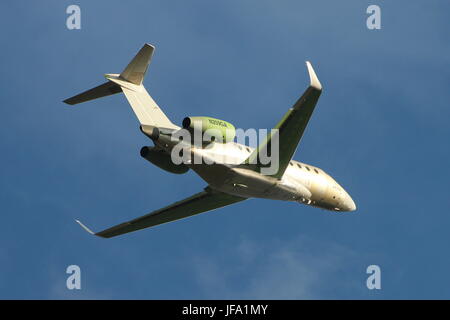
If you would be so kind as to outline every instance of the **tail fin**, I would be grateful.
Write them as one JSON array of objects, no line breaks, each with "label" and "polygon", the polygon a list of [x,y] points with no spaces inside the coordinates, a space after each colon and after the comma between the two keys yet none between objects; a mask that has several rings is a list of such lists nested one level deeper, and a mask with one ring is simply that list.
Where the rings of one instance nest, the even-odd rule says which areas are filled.
[{"label": "tail fin", "polygon": [[136,55],[134,58],[123,71],[120,75],[120,79],[121,78],[136,85],[141,85],[145,76],[155,48],[151,45],[145,44]]},{"label": "tail fin", "polygon": [[125,95],[138,119],[142,125],[149,125],[157,127],[174,128],[179,128],[170,121],[148,93],[142,83],[144,78],[154,51],[154,47],[146,43],[128,65],[121,74],[106,74],[105,78],[109,80],[103,84],[72,97],[63,101],[66,103],[72,105],[111,95],[122,91]]}]

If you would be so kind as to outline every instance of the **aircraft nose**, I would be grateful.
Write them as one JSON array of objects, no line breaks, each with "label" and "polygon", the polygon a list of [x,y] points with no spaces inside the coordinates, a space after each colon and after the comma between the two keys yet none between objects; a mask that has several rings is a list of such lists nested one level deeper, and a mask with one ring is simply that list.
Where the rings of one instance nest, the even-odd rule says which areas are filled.
[{"label": "aircraft nose", "polygon": [[342,210],[345,211],[355,211],[356,209],[356,205],[352,198],[351,199],[350,195],[346,194],[343,200],[342,205]]}]

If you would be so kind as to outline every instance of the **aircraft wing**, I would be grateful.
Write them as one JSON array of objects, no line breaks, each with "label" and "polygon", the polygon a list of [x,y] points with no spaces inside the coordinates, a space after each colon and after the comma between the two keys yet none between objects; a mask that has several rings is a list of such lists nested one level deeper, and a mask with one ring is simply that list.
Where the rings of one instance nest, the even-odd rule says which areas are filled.
[{"label": "aircraft wing", "polygon": [[205,190],[190,197],[182,200],[138,218],[131,220],[96,233],[93,232],[79,221],[77,221],[86,231],[97,236],[105,238],[109,238],[146,228],[173,221],[181,219],[208,211],[223,207],[241,201],[246,200],[246,198],[239,197],[219,192],[206,188]]},{"label": "aircraft wing", "polygon": [[279,142],[279,166],[277,171],[270,176],[280,179],[283,175],[293,156],[302,137],[322,91],[322,87],[310,63],[307,60],[306,64],[310,78],[310,85],[303,94],[297,101],[292,108],[289,109],[274,129],[278,129],[274,134],[270,133],[264,142],[259,145],[249,157],[246,161],[247,164],[255,164],[254,169],[259,171],[262,166],[259,160],[261,151],[264,151],[266,155],[270,153],[272,140],[275,134],[278,134]]}]

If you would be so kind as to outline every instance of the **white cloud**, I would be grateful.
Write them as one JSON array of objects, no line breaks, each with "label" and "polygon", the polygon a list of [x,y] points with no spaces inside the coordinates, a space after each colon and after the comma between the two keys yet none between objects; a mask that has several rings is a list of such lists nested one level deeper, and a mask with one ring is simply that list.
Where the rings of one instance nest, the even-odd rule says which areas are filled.
[{"label": "white cloud", "polygon": [[340,276],[342,271],[349,269],[348,264],[354,255],[351,251],[339,245],[318,243],[305,237],[300,237],[291,241],[275,241],[259,243],[245,239],[238,241],[222,251],[220,255],[195,256],[193,266],[196,279],[206,299],[309,299],[329,298],[329,294],[337,288],[346,288],[355,284]]}]

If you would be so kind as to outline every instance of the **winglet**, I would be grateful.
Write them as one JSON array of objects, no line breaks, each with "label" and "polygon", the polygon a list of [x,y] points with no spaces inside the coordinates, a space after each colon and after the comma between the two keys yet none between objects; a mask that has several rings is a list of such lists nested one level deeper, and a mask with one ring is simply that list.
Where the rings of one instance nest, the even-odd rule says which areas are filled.
[{"label": "winglet", "polygon": [[80,221],[79,220],[75,220],[84,230],[93,235],[97,235],[87,227]]},{"label": "winglet", "polygon": [[310,62],[308,61],[306,61],[306,63],[308,71],[310,78],[310,86],[318,90],[322,90],[322,86]]}]

